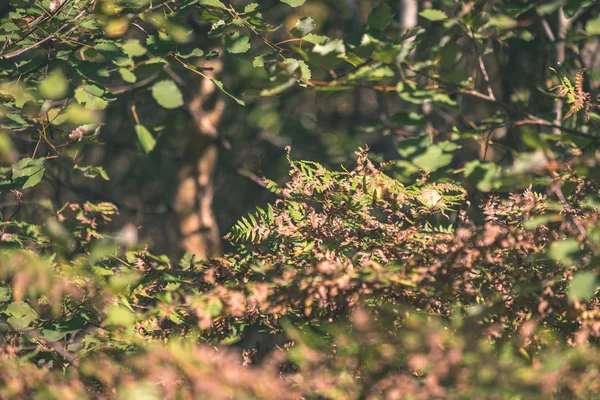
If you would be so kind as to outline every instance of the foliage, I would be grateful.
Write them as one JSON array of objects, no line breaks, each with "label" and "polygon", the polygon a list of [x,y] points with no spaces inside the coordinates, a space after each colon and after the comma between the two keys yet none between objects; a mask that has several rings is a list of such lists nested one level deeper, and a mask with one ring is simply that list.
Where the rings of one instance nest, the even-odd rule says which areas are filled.
[{"label": "foliage", "polygon": [[[406,30],[397,19],[393,2],[367,3],[360,27],[345,36],[329,32],[317,14],[303,15],[312,2],[286,0],[232,5],[217,0],[137,1],[47,0],[36,3],[17,1],[0,8],[0,164],[0,195],[14,202],[13,213],[0,213],[0,394],[2,398],[481,398],[592,398],[600,394],[600,299],[597,292],[600,249],[597,102],[593,88],[599,67],[585,64],[583,55],[551,69],[540,86],[520,81],[512,93],[503,87],[505,75],[490,73],[523,63],[524,74],[539,75],[515,48],[540,41],[551,14],[569,21],[569,33],[550,41],[550,46],[568,46],[573,55],[598,33],[598,10],[594,2],[430,2],[419,10],[419,25]],[[266,130],[290,128],[278,119],[287,95],[325,96],[324,113],[340,116],[348,103],[375,102],[376,109],[341,118],[374,143],[357,151],[351,168],[347,149],[355,146],[329,134],[322,139],[344,164],[293,159],[290,146],[284,153],[290,176],[284,183],[245,171],[275,199],[240,218],[226,237],[234,250],[204,262],[187,253],[177,262],[140,242],[136,225],[121,225],[119,209],[113,202],[85,198],[60,204],[44,192],[46,184],[60,187],[65,170],[96,181],[109,180],[108,165],[93,165],[94,151],[100,147],[114,114],[124,103],[133,120],[131,134],[141,158],[166,155],[170,124],[158,120],[191,112],[183,73],[198,75],[218,89],[236,111],[246,104]],[[211,73],[209,61],[218,58],[254,67],[236,72],[245,85],[226,75],[222,82]],[[41,198],[37,215],[20,213],[30,199]],[[222,50],[197,45],[199,38],[218,40]],[[295,19],[281,22],[275,9]]]}]

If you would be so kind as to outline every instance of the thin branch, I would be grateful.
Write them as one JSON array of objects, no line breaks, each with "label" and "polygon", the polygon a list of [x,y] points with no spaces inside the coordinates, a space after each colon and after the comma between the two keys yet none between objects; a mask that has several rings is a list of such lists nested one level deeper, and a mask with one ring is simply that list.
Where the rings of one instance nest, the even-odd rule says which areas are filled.
[{"label": "thin branch", "polygon": [[[5,60],[9,59],[14,58],[28,51],[38,47],[44,43],[53,39],[57,37],[61,33],[65,30],[72,24],[67,23],[62,25],[58,30],[39,41],[34,43],[31,45],[26,47],[0,56],[0,60]],[[64,33],[68,34],[76,30],[79,26],[75,25],[69,29]],[[80,18],[87,13],[87,8],[80,13],[75,17],[76,20]]]},{"label": "thin branch", "polygon": [[[565,62],[566,56],[566,35],[571,24],[572,20],[565,16],[563,8],[559,6],[558,13],[558,29],[555,42],[556,54],[556,64],[561,65]],[[554,123],[557,125],[562,125],[563,115],[563,103],[562,99],[556,99],[554,102],[554,108],[555,118]],[[558,128],[553,128],[553,133],[559,133]]]},{"label": "thin branch", "polygon": [[496,100],[495,95],[494,95],[488,73],[486,68],[481,54],[480,54],[478,45],[470,26],[466,25],[466,30],[469,37],[472,41],[474,46],[478,61],[480,71],[485,82],[487,87],[488,95],[492,99]]},{"label": "thin branch", "polygon": [[246,169],[240,168],[238,168],[237,171],[239,174],[251,180],[260,186],[264,188],[268,188],[267,185],[267,181],[265,178],[258,175]]},{"label": "thin branch", "polygon": [[551,190],[556,194],[565,211],[571,218],[579,233],[584,241],[586,241],[591,250],[594,256],[598,254],[597,249],[594,243],[588,238],[587,232],[585,228],[581,222],[577,217],[574,210],[571,207],[563,193],[559,183],[555,181],[551,186]]},{"label": "thin branch", "polygon": [[[576,129],[567,128],[560,125],[535,116],[528,112],[520,108],[505,103],[495,98],[472,89],[465,89],[453,83],[445,81],[437,77],[429,75],[420,71],[413,70],[409,66],[408,68],[415,72],[439,83],[454,89],[458,93],[478,98],[495,104],[510,113],[522,116],[526,118],[518,123],[520,125],[537,125],[555,128],[561,131],[589,139],[597,142],[600,141],[600,137],[593,136]],[[393,91],[397,89],[393,86],[387,87],[372,87],[377,90]]]},{"label": "thin branch", "polygon": [[150,83],[157,79],[159,75],[155,74],[133,84],[115,87],[106,87],[112,94],[120,94],[145,86]]},{"label": "thin branch", "polygon": [[[44,17],[27,32],[23,34],[20,38],[9,44],[13,46],[19,43],[28,37],[41,27],[44,24],[52,19],[62,11],[72,0],[68,0],[63,3],[52,13]],[[5,42],[8,44],[10,41]]]},{"label": "thin branch", "polygon": [[542,25],[544,29],[544,31],[549,40],[553,43],[556,41],[554,34],[548,22],[544,17],[542,20]]},{"label": "thin branch", "polygon": [[[45,38],[29,46],[22,49],[16,50],[7,54],[0,56],[0,60],[4,60],[13,58],[18,56],[26,52],[35,48],[48,41],[53,39],[60,33],[65,29],[69,27],[70,24],[65,24],[55,32],[51,34]],[[76,29],[78,27],[74,26],[67,33]]]},{"label": "thin branch", "polygon": [[36,341],[50,349],[56,351],[64,360],[68,361],[71,365],[77,366],[78,362],[74,355],[70,353],[62,346],[61,346],[56,342],[51,342],[46,340],[37,332],[33,330],[28,331],[20,331],[19,333],[35,341]]}]

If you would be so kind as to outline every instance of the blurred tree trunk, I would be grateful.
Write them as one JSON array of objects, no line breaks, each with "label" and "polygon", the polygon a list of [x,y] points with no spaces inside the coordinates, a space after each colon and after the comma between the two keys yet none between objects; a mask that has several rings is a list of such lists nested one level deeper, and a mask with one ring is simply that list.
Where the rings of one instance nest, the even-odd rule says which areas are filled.
[{"label": "blurred tree trunk", "polygon": [[418,0],[400,0],[398,5],[399,11],[399,20],[402,31],[404,32],[417,26],[418,18]]},{"label": "blurred tree trunk", "polygon": [[[183,160],[183,164],[178,175],[178,185],[174,205],[177,216],[181,238],[181,246],[199,259],[218,256],[221,252],[220,238],[219,231],[212,207],[214,192],[214,183],[213,178],[218,160],[218,127],[224,108],[224,102],[220,99],[213,83],[206,79],[200,79],[199,75],[193,75],[185,84],[193,83],[194,90],[187,105],[187,109],[191,117],[186,129],[187,140]],[[212,71],[206,70],[205,74],[211,77],[219,73],[222,68],[222,62],[218,59],[202,65],[203,68],[210,67]]]}]

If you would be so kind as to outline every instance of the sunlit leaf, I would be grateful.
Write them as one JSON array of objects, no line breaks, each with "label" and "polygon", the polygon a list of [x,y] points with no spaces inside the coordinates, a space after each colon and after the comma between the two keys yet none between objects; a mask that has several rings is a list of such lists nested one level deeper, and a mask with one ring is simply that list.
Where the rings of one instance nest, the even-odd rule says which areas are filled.
[{"label": "sunlit leaf", "polygon": [[280,1],[289,5],[292,7],[298,7],[304,4],[306,0],[280,0]]},{"label": "sunlit leaf", "polygon": [[441,168],[450,164],[452,160],[452,154],[444,153],[439,147],[432,145],[434,146],[429,146],[425,153],[415,157],[412,161],[415,165],[424,170],[429,171],[435,171]]},{"label": "sunlit leaf", "polygon": [[69,85],[66,77],[64,73],[61,69],[54,69],[40,82],[39,89],[41,94],[44,98],[54,100],[63,98],[67,93]]},{"label": "sunlit leaf", "polygon": [[548,252],[548,256],[552,259],[566,266],[570,266],[575,265],[580,261],[579,257],[581,254],[580,243],[576,240],[571,238],[558,241],[552,243]]},{"label": "sunlit leaf", "polygon": [[568,294],[570,301],[579,300],[584,300],[589,298],[594,295],[595,291],[598,286],[598,283],[596,274],[590,271],[583,271],[575,274],[572,280],[569,285]]},{"label": "sunlit leaf", "polygon": [[12,328],[18,331],[23,330],[29,326],[30,324],[38,319],[38,315],[27,303],[23,302],[13,302],[4,310],[4,314],[8,316],[7,322],[12,326]]},{"label": "sunlit leaf", "polygon": [[134,57],[138,57],[142,56],[147,53],[147,49],[138,41],[140,40],[132,39],[127,41],[126,41],[124,45],[123,44],[123,49],[129,56]]},{"label": "sunlit leaf", "polygon": [[223,9],[227,9],[227,6],[224,4],[219,0],[199,0],[199,4],[209,6],[218,8]]},{"label": "sunlit leaf", "polygon": [[315,21],[309,17],[304,17],[299,19],[294,28],[290,30],[290,34],[295,37],[300,38],[304,37],[315,29],[316,25]]},{"label": "sunlit leaf", "polygon": [[165,80],[155,83],[152,88],[152,95],[159,105],[163,107],[168,109],[172,109],[180,107],[184,104],[182,95],[179,89],[176,84],[172,81]]},{"label": "sunlit leaf", "polygon": [[448,18],[445,12],[435,9],[427,9],[420,12],[419,15],[424,18],[428,20],[433,22],[440,21],[444,20]]},{"label": "sunlit leaf", "polygon": [[237,32],[233,32],[223,37],[223,42],[224,46],[227,51],[232,54],[239,54],[247,52],[251,48],[250,42],[248,36],[243,35]]},{"label": "sunlit leaf", "polygon": [[130,83],[134,83],[138,80],[136,76],[133,72],[129,70],[124,68],[119,68],[119,72],[121,76],[124,81]]},{"label": "sunlit leaf", "polygon": [[138,139],[142,148],[146,154],[150,153],[154,148],[156,144],[156,140],[155,139],[145,126],[141,125],[136,125],[135,128]]},{"label": "sunlit leaf", "polygon": [[595,18],[591,19],[587,21],[585,29],[587,34],[590,35],[600,35],[600,15]]},{"label": "sunlit leaf", "polygon": [[18,163],[13,166],[13,173],[12,178],[23,190],[37,185],[43,178],[45,171],[45,158],[39,158],[33,159],[31,158],[23,158]]},{"label": "sunlit leaf", "polygon": [[74,168],[75,169],[83,172],[84,176],[90,178],[95,178],[99,176],[103,179],[108,181],[110,179],[107,173],[104,168],[96,166],[86,166],[82,167],[82,166],[75,165]]}]

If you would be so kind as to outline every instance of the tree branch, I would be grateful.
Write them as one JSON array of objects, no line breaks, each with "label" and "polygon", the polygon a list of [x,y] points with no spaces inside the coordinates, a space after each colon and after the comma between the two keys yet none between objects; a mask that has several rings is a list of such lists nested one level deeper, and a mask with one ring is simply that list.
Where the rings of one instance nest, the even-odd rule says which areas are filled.
[{"label": "tree branch", "polygon": [[[72,24],[68,23],[62,25],[58,30],[44,38],[36,42],[31,45],[26,47],[0,56],[0,60],[5,60],[13,58],[25,53],[28,51],[38,47],[42,44],[55,38],[61,33],[65,30]],[[80,18],[87,13],[88,8],[86,7],[82,12],[75,17],[75,21]],[[64,33],[68,34],[76,30],[78,25],[74,25]]]}]

